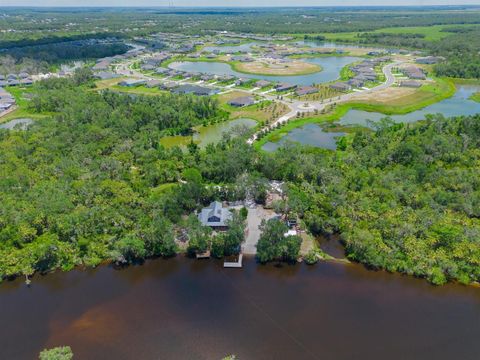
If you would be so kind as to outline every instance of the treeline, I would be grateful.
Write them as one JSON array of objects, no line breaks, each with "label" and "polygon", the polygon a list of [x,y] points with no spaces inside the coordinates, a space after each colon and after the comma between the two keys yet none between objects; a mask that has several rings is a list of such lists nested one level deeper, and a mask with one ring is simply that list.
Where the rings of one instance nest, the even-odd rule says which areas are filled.
[{"label": "treeline", "polygon": [[43,45],[35,45],[10,48],[1,52],[0,53],[14,58],[18,61],[28,58],[34,59],[41,62],[44,61],[52,64],[75,60],[87,60],[113,56],[123,54],[129,50],[129,46],[121,42],[102,42],[94,41],[90,42],[82,41],[72,41],[70,42],[50,43]]},{"label": "treeline", "polygon": [[290,210],[301,216],[312,232],[317,234],[340,232],[349,258],[363,263],[373,268],[395,271],[427,278],[431,283],[440,284],[453,280],[468,283],[480,280],[480,172],[478,167],[480,143],[480,116],[445,119],[439,116],[415,125],[393,125],[387,122],[377,128],[376,132],[360,132],[355,135],[352,143],[341,157],[291,146],[280,150],[264,165],[267,176],[290,182],[289,203]]}]

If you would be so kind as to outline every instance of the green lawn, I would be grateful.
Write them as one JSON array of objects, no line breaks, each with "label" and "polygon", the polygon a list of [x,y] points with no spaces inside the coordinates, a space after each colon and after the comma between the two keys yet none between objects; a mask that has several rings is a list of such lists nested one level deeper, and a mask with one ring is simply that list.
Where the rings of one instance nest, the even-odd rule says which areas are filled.
[{"label": "green lawn", "polygon": [[470,98],[472,100],[480,103],[480,92],[476,92],[478,93],[474,93]]},{"label": "green lawn", "polygon": [[[442,31],[442,29],[455,28],[462,26],[470,27],[473,26],[479,26],[475,24],[454,24],[452,25],[437,25],[429,26],[407,27],[395,27],[378,29],[370,32],[379,33],[404,34],[421,34],[425,35],[425,40],[430,41],[437,41],[442,39],[453,34],[446,31]],[[342,33],[329,33],[317,34],[324,36],[328,40],[335,40],[348,42],[349,41],[356,41],[359,33],[365,33],[363,32],[346,32]]]},{"label": "green lawn", "polygon": [[0,118],[0,123],[4,123],[14,119],[23,118],[42,119],[52,114],[43,114],[35,113],[28,109],[28,105],[29,101],[23,96],[29,92],[30,87],[28,86],[26,87],[6,87],[6,90],[11,93],[14,97],[16,101],[17,109],[4,116]]}]

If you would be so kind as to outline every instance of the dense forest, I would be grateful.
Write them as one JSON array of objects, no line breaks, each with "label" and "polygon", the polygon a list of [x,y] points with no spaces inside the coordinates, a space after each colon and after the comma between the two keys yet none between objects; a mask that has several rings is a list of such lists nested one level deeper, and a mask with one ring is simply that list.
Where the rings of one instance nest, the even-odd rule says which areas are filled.
[{"label": "dense forest", "polygon": [[[188,215],[201,204],[226,195],[218,195],[223,189],[203,186],[210,183],[234,183],[237,177],[253,164],[253,150],[243,141],[226,141],[201,153],[194,145],[186,153],[177,148],[166,150],[158,143],[166,129],[184,129],[216,116],[219,111],[216,103],[206,98],[169,95],[154,97],[134,97],[107,92],[98,93],[82,82],[89,78],[79,75],[71,79],[53,79],[39,83],[33,91],[32,111],[54,111],[58,114],[40,121],[28,131],[0,131],[0,198],[2,205],[0,212],[0,277],[58,268],[68,269],[77,264],[95,265],[104,260],[127,262],[148,256],[171,255],[177,250],[173,240],[174,225],[185,221],[181,214]],[[199,224],[187,222],[184,227],[192,229],[193,237]]]},{"label": "dense forest", "polygon": [[369,266],[425,277],[433,283],[440,284],[452,279],[467,283],[480,280],[480,208],[479,155],[480,116],[447,119],[437,116],[415,125],[392,124],[387,121],[381,124],[375,132],[358,132],[346,152],[329,155],[295,147],[285,148],[272,155],[273,159],[264,165],[264,171],[269,176],[290,181],[289,204],[292,210],[301,215],[312,232],[317,234],[339,232],[345,244],[348,257]]}]

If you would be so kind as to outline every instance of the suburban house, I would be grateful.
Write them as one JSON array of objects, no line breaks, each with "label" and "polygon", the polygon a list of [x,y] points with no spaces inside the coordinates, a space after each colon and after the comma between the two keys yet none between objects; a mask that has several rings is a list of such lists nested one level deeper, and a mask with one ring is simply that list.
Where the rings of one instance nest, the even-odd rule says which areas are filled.
[{"label": "suburban house", "polygon": [[221,202],[215,201],[210,204],[209,206],[202,209],[198,216],[199,221],[201,222],[203,226],[208,226],[216,230],[226,230],[228,227],[227,222],[232,218],[232,214],[228,208],[224,208]]},{"label": "suburban house", "polygon": [[338,82],[338,83],[331,84],[329,87],[334,90],[341,91],[347,91],[351,90],[351,85],[347,84],[349,83],[342,82]]},{"label": "suburban house", "polygon": [[318,92],[318,89],[316,87],[308,86],[303,86],[296,89],[296,95],[301,96],[316,93]]},{"label": "suburban house", "polygon": [[233,99],[228,102],[229,105],[236,107],[243,107],[247,106],[252,105],[255,103],[255,100],[253,96],[244,96],[246,97],[241,97]]},{"label": "suburban house", "polygon": [[428,56],[426,57],[422,57],[415,59],[416,63],[421,64],[435,64],[444,60],[446,59],[444,57],[436,56]]},{"label": "suburban house", "polygon": [[280,83],[276,85],[275,84],[275,88],[277,92],[279,92],[291,90],[295,89],[297,86],[292,84],[284,83]]},{"label": "suburban house", "polygon": [[425,80],[426,78],[426,76],[422,69],[415,66],[410,66],[406,67],[399,70],[405,74],[405,75],[411,79],[420,80]]},{"label": "suburban house", "polygon": [[161,81],[154,79],[150,80],[149,79],[146,83],[146,87],[148,88],[152,88],[159,87],[161,85]]},{"label": "suburban house", "polygon": [[125,87],[134,87],[139,86],[145,84],[146,81],[145,80],[137,79],[127,79],[125,80],[120,82],[119,85]]},{"label": "suburban house", "polygon": [[179,94],[193,94],[199,96],[206,96],[213,95],[219,91],[214,89],[213,89],[195,85],[184,84],[179,86],[173,90],[174,93]]},{"label": "suburban house", "polygon": [[255,83],[255,86],[261,88],[269,86],[271,83],[271,82],[264,80],[260,80]]},{"label": "suburban house", "polygon": [[112,72],[102,71],[101,71],[94,74],[94,77],[99,79],[102,80],[106,80],[116,78],[120,77],[119,76],[119,75]]}]

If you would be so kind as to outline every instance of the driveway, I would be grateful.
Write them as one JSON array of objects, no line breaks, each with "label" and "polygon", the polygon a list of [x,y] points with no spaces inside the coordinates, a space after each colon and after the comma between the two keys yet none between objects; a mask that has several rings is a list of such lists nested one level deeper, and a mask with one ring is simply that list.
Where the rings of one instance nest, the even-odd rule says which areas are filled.
[{"label": "driveway", "polygon": [[257,250],[256,251],[256,246],[260,237],[261,233],[259,229],[260,224],[263,219],[267,220],[272,218],[275,216],[275,212],[272,210],[265,209],[261,206],[257,205],[254,209],[248,208],[247,227],[247,235],[244,243],[242,246],[242,252],[247,255],[255,255]]}]

